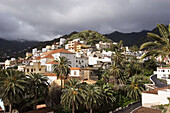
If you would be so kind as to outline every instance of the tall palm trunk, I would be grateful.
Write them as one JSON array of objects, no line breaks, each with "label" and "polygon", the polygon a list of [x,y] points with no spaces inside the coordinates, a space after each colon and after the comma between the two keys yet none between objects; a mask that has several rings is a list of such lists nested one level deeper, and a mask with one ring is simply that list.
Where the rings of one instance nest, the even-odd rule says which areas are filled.
[{"label": "tall palm trunk", "polygon": [[37,89],[35,89],[35,93],[34,102],[34,109],[38,109],[36,108],[37,102]]},{"label": "tall palm trunk", "polygon": [[12,104],[10,104],[9,107],[9,113],[12,113]]},{"label": "tall palm trunk", "polygon": [[90,113],[92,113],[92,108],[90,108]]},{"label": "tall palm trunk", "polygon": [[63,87],[62,75],[61,73],[61,92]]},{"label": "tall palm trunk", "polygon": [[74,101],[72,101],[72,113],[74,113],[75,112],[75,108]]}]

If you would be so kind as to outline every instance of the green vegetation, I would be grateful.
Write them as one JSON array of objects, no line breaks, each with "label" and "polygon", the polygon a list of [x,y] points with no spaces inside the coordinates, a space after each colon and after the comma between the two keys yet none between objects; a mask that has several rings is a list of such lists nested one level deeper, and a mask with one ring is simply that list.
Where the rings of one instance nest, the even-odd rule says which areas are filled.
[{"label": "green vegetation", "polygon": [[63,82],[62,80],[64,77],[64,79],[68,77],[68,75],[70,72],[70,67],[69,69],[70,65],[69,63],[70,63],[66,57],[58,57],[60,58],[55,61],[55,62],[59,63],[54,65],[53,64],[54,69],[54,73],[58,74],[57,75],[57,78],[58,76],[61,80],[61,90],[63,86]]},{"label": "green vegetation", "polygon": [[157,25],[159,29],[159,33],[160,31],[161,36],[158,35],[153,33],[147,33],[147,36],[153,40],[152,42],[147,42],[142,45],[141,45],[140,49],[149,48],[153,48],[148,51],[150,52],[148,52],[142,56],[142,59],[146,57],[151,56],[155,57],[158,56],[162,56],[162,61],[165,58],[170,58],[170,23],[168,28],[162,24],[161,25],[157,24]]},{"label": "green vegetation", "polygon": [[112,42],[112,41],[101,34],[95,31],[87,30],[83,31],[82,31],[71,36],[68,40],[71,40],[79,38],[80,40],[84,41],[89,45],[93,45],[99,42],[99,41],[108,42]]},{"label": "green vegetation", "polygon": [[12,113],[12,110],[15,109],[20,110],[18,111],[22,112],[28,108],[29,108],[29,110],[33,108],[34,107],[29,107],[33,105],[32,103],[34,99],[34,103],[35,101],[34,108],[35,108],[36,103],[39,102],[40,99],[43,98],[42,100],[44,100],[47,96],[48,88],[47,83],[46,85],[48,79],[44,75],[36,74],[26,75],[22,72],[17,71],[13,70],[9,69],[11,70],[1,70],[0,73],[0,97],[3,101],[5,106],[10,106],[9,112]]}]

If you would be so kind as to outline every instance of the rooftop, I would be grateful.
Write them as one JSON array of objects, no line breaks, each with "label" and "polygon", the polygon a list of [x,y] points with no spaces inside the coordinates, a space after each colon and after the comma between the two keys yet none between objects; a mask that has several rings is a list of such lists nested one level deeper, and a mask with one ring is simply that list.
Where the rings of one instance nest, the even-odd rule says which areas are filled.
[{"label": "rooftop", "polygon": [[42,56],[45,55],[58,53],[66,53],[75,54],[65,49],[61,48],[61,49],[54,50],[43,53]]},{"label": "rooftop", "polygon": [[45,64],[58,64],[58,62],[52,61],[47,63]]},{"label": "rooftop", "polygon": [[141,93],[147,93],[154,94],[158,94],[158,90],[170,89],[170,87],[164,87],[162,88],[156,88],[148,91],[144,91]]},{"label": "rooftop", "polygon": [[56,76],[56,74],[54,73],[45,73],[46,76]]},{"label": "rooftop", "polygon": [[162,113],[162,111],[157,109],[148,108],[144,107],[141,107],[132,112],[135,113]]},{"label": "rooftop", "polygon": [[75,67],[70,67],[70,70],[81,70],[81,68]]}]

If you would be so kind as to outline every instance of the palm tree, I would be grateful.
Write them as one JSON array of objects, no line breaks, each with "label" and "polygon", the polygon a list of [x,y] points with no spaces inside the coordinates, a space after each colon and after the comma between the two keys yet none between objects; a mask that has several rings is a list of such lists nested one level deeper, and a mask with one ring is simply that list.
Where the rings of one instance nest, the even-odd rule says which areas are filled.
[{"label": "palm tree", "polygon": [[126,55],[122,54],[122,52],[117,50],[115,50],[115,52],[112,56],[112,61],[113,61],[117,64],[122,65],[122,61],[124,61],[126,57],[124,56]]},{"label": "palm tree", "polygon": [[104,84],[101,88],[101,89],[103,96],[103,101],[108,105],[109,105],[114,102],[115,102],[116,98],[114,97],[114,93],[115,93],[112,87],[107,83],[108,84]]},{"label": "palm tree", "polygon": [[152,49],[150,49],[147,53],[143,55],[141,59],[151,56],[157,57],[155,56],[161,56],[163,60],[166,56],[168,58],[166,59],[167,61],[169,57],[170,59],[170,23],[168,28],[162,24],[161,25],[157,24],[157,26],[159,30],[161,36],[158,35],[154,33],[147,33],[147,37],[151,38],[151,39],[155,41],[153,42],[147,42],[142,45],[141,45],[140,49],[143,50],[141,49],[152,47]]},{"label": "palm tree", "polygon": [[9,112],[12,113],[12,108],[15,102],[16,102],[23,97],[25,88],[28,83],[26,80],[26,78],[24,74],[24,73],[18,71],[12,70],[5,70],[5,72],[4,70],[2,74],[1,72],[0,79],[0,84],[1,96],[2,100],[7,102],[7,104],[8,102],[10,107]]},{"label": "palm tree", "polygon": [[70,68],[70,63],[66,57],[62,56],[63,57],[58,57],[60,58],[55,61],[59,63],[54,65],[53,64],[54,69],[54,73],[56,73],[58,78],[59,76],[61,79],[61,91],[63,86],[62,79],[64,77],[66,77],[67,79],[69,72],[70,74],[70,70],[69,66]]},{"label": "palm tree", "polygon": [[95,85],[88,85],[86,89],[87,90],[86,93],[87,91],[86,95],[86,99],[85,104],[88,109],[90,109],[90,113],[92,113],[93,108],[101,105],[102,101],[102,97],[103,97],[101,90],[101,88]]},{"label": "palm tree", "polygon": [[65,85],[65,89],[64,89],[62,94],[61,97],[61,104],[65,106],[69,106],[68,107],[72,106],[72,113],[76,112],[75,111],[75,106],[77,110],[78,108],[81,103],[82,105],[85,99],[85,91],[81,88],[80,83],[81,82],[76,81],[78,80],[72,79],[68,81],[70,82],[69,83]]},{"label": "palm tree", "polygon": [[109,75],[110,74],[113,76],[114,80],[114,84],[115,86],[118,82],[122,84],[125,82],[124,75],[123,77],[122,71],[119,65],[116,65],[115,61],[114,64],[110,67],[109,71]]},{"label": "palm tree", "polygon": [[45,96],[48,91],[48,85],[49,85],[47,81],[48,81],[48,80],[47,76],[41,74],[35,73],[31,73],[28,75],[27,76],[29,83],[29,88],[32,89],[32,92],[29,93],[33,93],[34,97],[34,109],[36,109],[37,102],[37,98],[39,94],[44,94]]},{"label": "palm tree", "polygon": [[103,79],[105,83],[108,83],[110,78],[110,76],[109,71],[105,71],[101,76],[102,77],[102,81]]},{"label": "palm tree", "polygon": [[144,86],[141,80],[140,81],[141,78],[137,76],[139,75],[133,75],[135,76],[130,77],[128,81],[127,82],[126,88],[127,92],[127,96],[131,98],[132,99],[136,100],[140,100],[141,98],[141,92],[144,91]]}]

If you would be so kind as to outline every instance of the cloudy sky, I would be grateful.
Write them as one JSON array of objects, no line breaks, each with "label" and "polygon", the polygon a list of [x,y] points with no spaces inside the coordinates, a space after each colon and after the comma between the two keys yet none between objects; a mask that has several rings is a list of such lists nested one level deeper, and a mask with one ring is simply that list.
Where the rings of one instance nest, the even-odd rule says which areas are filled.
[{"label": "cloudy sky", "polygon": [[143,29],[152,30],[156,25],[158,23],[168,24],[170,21],[170,0],[0,0],[0,37],[13,40],[13,39],[40,40],[50,40],[54,38],[62,35],[71,33],[73,31],[80,31],[88,29],[97,31],[104,34],[109,33],[116,31],[127,32],[135,32],[143,30]]}]

